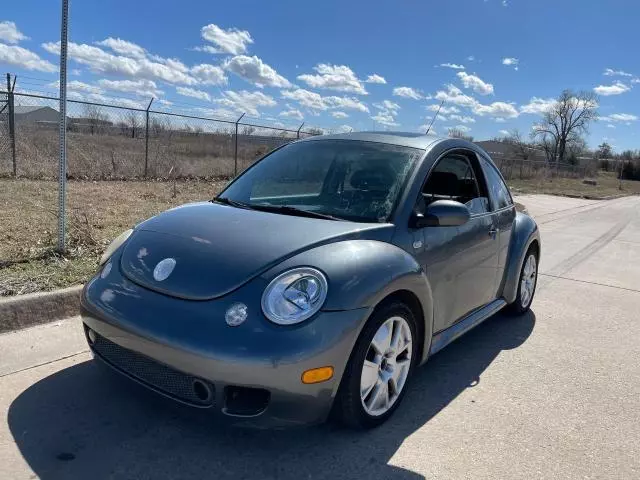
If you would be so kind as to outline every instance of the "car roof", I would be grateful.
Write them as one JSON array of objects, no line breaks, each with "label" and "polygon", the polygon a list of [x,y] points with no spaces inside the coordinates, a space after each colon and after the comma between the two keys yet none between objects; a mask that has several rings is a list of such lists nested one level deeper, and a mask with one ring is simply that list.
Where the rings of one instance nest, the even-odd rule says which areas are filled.
[{"label": "car roof", "polygon": [[306,138],[300,141],[349,140],[375,142],[415,148],[426,149],[431,145],[439,141],[446,140],[451,140],[433,135],[428,135],[412,132],[355,132],[351,133],[328,135],[319,135]]}]

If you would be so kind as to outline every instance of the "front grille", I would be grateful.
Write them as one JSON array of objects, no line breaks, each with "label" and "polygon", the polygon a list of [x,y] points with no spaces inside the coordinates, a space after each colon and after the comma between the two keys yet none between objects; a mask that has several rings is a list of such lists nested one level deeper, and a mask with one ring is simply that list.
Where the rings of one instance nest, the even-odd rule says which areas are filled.
[{"label": "front grille", "polygon": [[209,382],[176,370],[141,354],[123,347],[95,333],[95,339],[91,344],[93,351],[103,360],[118,370],[171,397],[194,406],[207,407],[213,405],[214,393],[214,387]]}]

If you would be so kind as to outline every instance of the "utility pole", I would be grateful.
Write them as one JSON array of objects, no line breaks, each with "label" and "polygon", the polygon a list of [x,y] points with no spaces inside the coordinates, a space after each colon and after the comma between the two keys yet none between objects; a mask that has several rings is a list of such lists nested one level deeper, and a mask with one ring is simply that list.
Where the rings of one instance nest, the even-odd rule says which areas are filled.
[{"label": "utility pole", "polygon": [[60,253],[65,253],[65,226],[66,178],[66,101],[67,87],[66,83],[67,77],[67,56],[68,34],[68,0],[62,0],[61,29],[60,74],[60,91],[59,100],[60,104],[59,129],[59,170],[58,174],[59,178],[58,207],[58,243],[57,248]]}]

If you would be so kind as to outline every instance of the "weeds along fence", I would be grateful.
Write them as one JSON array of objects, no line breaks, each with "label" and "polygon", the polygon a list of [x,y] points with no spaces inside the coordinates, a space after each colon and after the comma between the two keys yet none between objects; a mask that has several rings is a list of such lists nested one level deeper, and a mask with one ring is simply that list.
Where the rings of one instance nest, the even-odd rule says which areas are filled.
[{"label": "weeds along fence", "polygon": [[565,163],[550,163],[546,161],[534,160],[527,160],[519,158],[505,157],[494,155],[491,157],[498,168],[499,168],[506,180],[517,180],[540,179],[560,177],[561,178],[584,178],[588,176],[595,176],[597,169],[597,164],[593,161],[588,161],[582,164],[576,165]]},{"label": "weeds along fence", "polygon": [[[158,178],[229,178],[246,168],[268,151],[296,139],[320,133],[319,131],[274,127],[255,119],[234,121],[139,108],[133,108],[74,100],[68,100],[67,139],[67,169],[69,178],[96,180]],[[0,92],[0,175],[39,179],[57,178],[59,98],[29,94]]]}]

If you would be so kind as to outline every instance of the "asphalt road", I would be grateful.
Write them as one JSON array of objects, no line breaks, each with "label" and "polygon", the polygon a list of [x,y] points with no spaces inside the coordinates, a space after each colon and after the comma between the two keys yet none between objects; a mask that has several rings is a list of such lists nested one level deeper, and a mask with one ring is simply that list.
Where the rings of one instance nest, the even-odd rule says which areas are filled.
[{"label": "asphalt road", "polygon": [[86,353],[77,318],[0,336],[0,407],[4,421],[0,422],[0,479],[209,478],[303,479],[346,478],[415,479],[492,479],[577,478],[640,479],[640,197],[598,202],[539,196],[519,197],[540,223],[543,245],[540,283],[531,314],[514,319],[499,314],[435,356],[415,376],[403,404],[390,423],[372,432],[356,433],[331,425],[287,431],[257,431],[234,429],[215,424],[200,412],[180,407],[97,367]]}]

